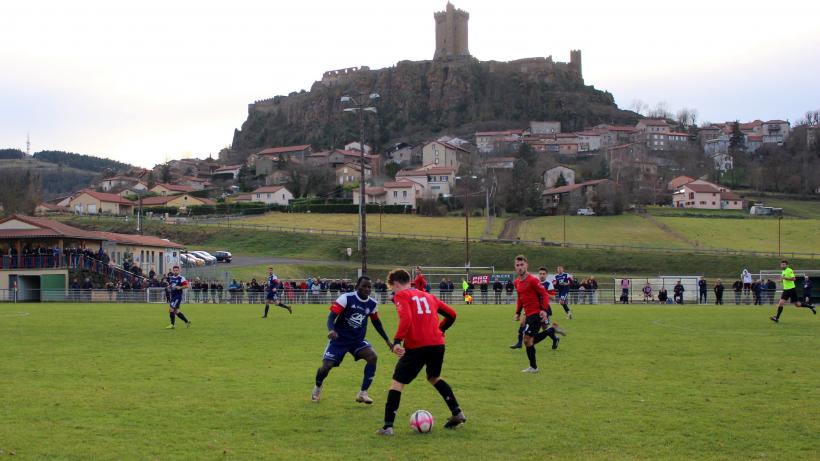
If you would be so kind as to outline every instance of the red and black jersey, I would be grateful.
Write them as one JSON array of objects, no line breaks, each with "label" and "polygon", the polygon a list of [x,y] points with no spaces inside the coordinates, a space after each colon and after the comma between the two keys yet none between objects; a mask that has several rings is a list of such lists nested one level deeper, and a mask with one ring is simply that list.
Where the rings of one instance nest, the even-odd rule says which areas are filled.
[{"label": "red and black jersey", "polygon": [[423,276],[422,274],[418,274],[413,283],[414,283],[415,289],[422,291],[427,291],[426,288],[427,284],[426,280]]},{"label": "red and black jersey", "polygon": [[539,279],[530,273],[524,279],[516,278],[514,282],[518,295],[516,314],[520,314],[523,309],[526,316],[534,315],[548,308],[550,295],[543,286]]},{"label": "red and black jersey", "polygon": [[[399,324],[394,338],[396,342],[404,341],[404,346],[409,349],[445,344],[443,332],[455,322],[456,312],[449,306],[433,295],[413,288],[396,293],[394,299],[399,317]],[[439,315],[444,316],[443,320],[439,321]]]}]

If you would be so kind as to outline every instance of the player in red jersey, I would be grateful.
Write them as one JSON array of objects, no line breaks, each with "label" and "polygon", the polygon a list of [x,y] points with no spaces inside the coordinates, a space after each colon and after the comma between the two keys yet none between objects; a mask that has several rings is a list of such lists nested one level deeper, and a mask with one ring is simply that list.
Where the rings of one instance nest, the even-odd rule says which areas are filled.
[{"label": "player in red jersey", "polygon": [[555,330],[551,325],[541,332],[541,328],[548,321],[549,295],[539,279],[528,272],[528,262],[526,256],[518,255],[515,259],[515,270],[518,277],[514,282],[518,295],[518,299],[515,320],[519,320],[523,309],[525,316],[524,342],[530,366],[522,371],[526,373],[535,373],[539,371],[537,367],[535,345],[547,337],[551,338],[553,342],[552,349],[557,349],[559,339],[555,334]]},{"label": "player in red jersey", "polygon": [[427,291],[427,282],[422,273],[422,270],[420,266],[416,266],[415,270],[417,275],[413,283],[415,289],[426,292]]},{"label": "player in red jersey", "polygon": [[[376,432],[380,435],[393,435],[393,426],[404,386],[413,381],[421,370],[426,367],[427,380],[440,394],[453,414],[445,424],[444,428],[454,428],[466,421],[466,417],[459,406],[451,388],[440,376],[445,350],[444,332],[455,322],[456,312],[450,307],[431,294],[410,287],[410,273],[403,269],[395,269],[388,274],[387,283],[395,293],[394,301],[399,317],[399,323],[391,350],[400,357],[395,368],[385,407],[384,426]],[[445,318],[439,321],[439,315]],[[403,340],[404,347],[400,346]]]}]

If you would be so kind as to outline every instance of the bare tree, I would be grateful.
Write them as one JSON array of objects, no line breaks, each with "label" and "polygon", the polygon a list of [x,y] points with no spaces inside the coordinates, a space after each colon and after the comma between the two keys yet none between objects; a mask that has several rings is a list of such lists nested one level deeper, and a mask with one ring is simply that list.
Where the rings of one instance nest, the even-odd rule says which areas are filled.
[{"label": "bare tree", "polygon": [[668,103],[661,101],[656,104],[656,106],[647,113],[647,116],[651,118],[663,119],[667,119],[672,117],[669,107]]},{"label": "bare tree", "polygon": [[648,106],[645,102],[640,99],[633,99],[629,106],[630,109],[634,112],[640,115],[643,115],[644,111],[648,108]]}]

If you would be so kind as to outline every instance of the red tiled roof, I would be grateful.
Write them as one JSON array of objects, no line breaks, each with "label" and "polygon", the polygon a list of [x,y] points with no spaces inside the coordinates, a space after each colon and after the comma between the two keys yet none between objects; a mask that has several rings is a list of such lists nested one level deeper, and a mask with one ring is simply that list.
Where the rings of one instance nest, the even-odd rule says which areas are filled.
[{"label": "red tiled roof", "polygon": [[690,183],[684,185],[683,187],[691,190],[697,193],[719,193],[720,189],[713,185],[708,183],[698,183],[694,182]]},{"label": "red tiled roof", "polygon": [[194,190],[192,186],[173,184],[160,183],[154,187],[162,187],[171,191],[178,192],[191,192]]},{"label": "red tiled roof", "polygon": [[[172,195],[168,196],[160,196],[148,197],[144,198],[142,202],[144,206],[158,205],[162,205],[166,204],[171,201],[178,199],[185,195]],[[204,205],[213,205],[217,203],[212,200],[205,198],[195,197],[191,196],[192,199],[202,201]]]},{"label": "red tiled roof", "polygon": [[660,119],[643,119],[638,122],[645,124],[643,125],[652,126],[668,126],[668,124],[666,120]]},{"label": "red tiled roof", "polygon": [[123,205],[134,205],[134,202],[126,199],[117,194],[112,194],[108,193],[98,192],[94,190],[84,190],[77,194],[75,198],[84,193],[102,202],[117,203]]},{"label": "red tiled roof", "polygon": [[764,123],[769,124],[785,124],[789,122],[782,120],[781,120],[770,120]]},{"label": "red tiled roof", "polygon": [[241,169],[242,165],[238,165],[228,165],[220,167],[214,170],[215,172],[224,171],[228,171],[236,169]]},{"label": "red tiled roof", "polygon": [[253,197],[252,198],[252,194],[246,193],[248,194],[239,194],[235,196],[234,200],[237,201],[251,201]]},{"label": "red tiled roof", "polygon": [[[365,194],[375,196],[384,194],[386,192],[384,187],[366,187],[365,190]],[[358,193],[359,191],[357,188],[354,192],[354,193]]]},{"label": "red tiled roof", "polygon": [[725,192],[721,192],[721,200],[727,200],[740,201],[743,199],[731,191],[723,191]]},{"label": "red tiled roof", "polygon": [[583,187],[590,186],[594,186],[610,180],[604,179],[600,179],[598,180],[593,180],[569,185],[561,186],[556,188],[545,190],[541,195],[549,195],[565,193],[573,191]]},{"label": "red tiled roof", "polygon": [[283,186],[264,186],[258,188],[253,191],[251,195],[257,193],[274,193],[286,188]]},{"label": "red tiled roof", "polygon": [[144,246],[171,248],[183,248],[183,245],[164,239],[158,237],[152,236],[129,234],[124,234],[96,231],[93,233],[99,235],[102,239],[122,244],[128,244]]},{"label": "red tiled roof", "polygon": [[763,138],[763,136],[761,135],[748,135],[747,138],[748,141],[758,142],[762,142]]},{"label": "red tiled roof", "polygon": [[13,220],[17,220],[30,225],[38,227],[38,229],[0,229],[0,238],[29,238],[38,237],[42,238],[51,237],[63,237],[92,240],[105,240],[94,232],[77,228],[49,219],[16,214],[0,220],[0,224]]},{"label": "red tiled roof", "polygon": [[267,148],[257,153],[257,155],[270,155],[274,154],[296,152],[303,151],[311,147],[310,145],[299,145],[295,146],[289,146],[283,147]]},{"label": "red tiled roof", "polygon": [[477,132],[476,131],[475,136],[508,136],[514,134],[522,134],[524,130],[516,129],[509,130],[499,131]]},{"label": "red tiled roof", "polygon": [[681,187],[686,184],[693,182],[696,179],[686,176],[678,176],[669,181],[670,189],[677,189]]},{"label": "red tiled roof", "polygon": [[408,188],[415,187],[419,184],[411,181],[393,181],[391,182],[385,182],[383,186],[385,189],[392,188]]}]

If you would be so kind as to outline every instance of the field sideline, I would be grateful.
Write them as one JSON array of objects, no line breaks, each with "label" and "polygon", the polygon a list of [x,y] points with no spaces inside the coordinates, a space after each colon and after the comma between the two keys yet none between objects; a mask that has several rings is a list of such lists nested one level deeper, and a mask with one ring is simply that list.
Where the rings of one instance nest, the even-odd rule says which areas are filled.
[{"label": "field sideline", "polygon": [[[508,349],[516,334],[510,306],[460,306],[458,320],[447,336],[448,349],[443,376],[450,382],[468,417],[468,424],[452,432],[440,427],[448,413],[438,394],[421,379],[405,389],[394,438],[379,438],[373,434],[381,424],[386,391],[395,360],[371,329],[368,336],[381,358],[371,394],[377,402],[371,408],[354,403],[364,365],[349,358],[329,375],[320,405],[309,401],[314,377],[325,343],[326,306],[296,306],[292,316],[277,308],[270,319],[260,320],[261,307],[244,305],[191,305],[182,309],[194,321],[192,329],[163,330],[168,320],[165,305],[77,304],[1,304],[0,309],[0,353],[3,374],[0,383],[0,457],[14,452],[17,459],[463,459],[510,459],[536,455],[540,459],[754,459],[815,460],[820,458],[820,416],[819,317],[788,307],[779,326],[768,321],[772,307],[577,306],[574,321],[558,319],[570,332],[555,353],[540,346],[538,357],[543,373],[527,376],[519,371],[527,366],[525,353]],[[429,435],[410,434],[405,422],[413,409],[430,409],[438,425]],[[389,334],[396,328],[395,310],[385,305],[381,313]]]}]

